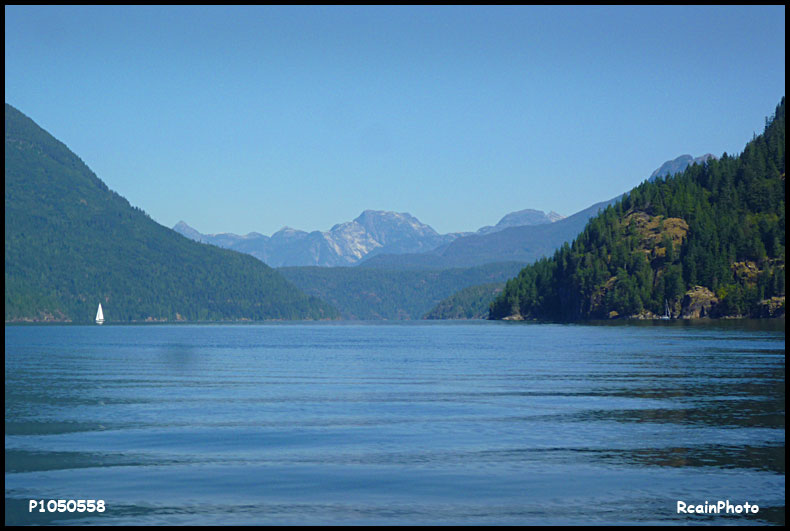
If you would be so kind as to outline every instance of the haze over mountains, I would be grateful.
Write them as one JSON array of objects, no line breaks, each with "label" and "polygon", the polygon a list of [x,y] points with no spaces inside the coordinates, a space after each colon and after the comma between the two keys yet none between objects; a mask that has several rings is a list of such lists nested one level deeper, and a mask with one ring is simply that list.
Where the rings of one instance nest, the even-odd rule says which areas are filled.
[{"label": "haze over mountains", "polygon": [[432,228],[408,213],[367,210],[352,221],[337,224],[328,231],[318,231],[308,232],[286,227],[269,237],[259,233],[252,232],[243,236],[230,233],[214,234],[202,234],[182,221],[172,228],[183,235],[197,241],[251,254],[273,267],[302,266],[349,266],[378,255],[420,254],[445,248],[456,239],[475,234],[491,234],[516,226],[549,224],[564,217],[554,212],[546,213],[536,210],[526,209],[505,215],[495,226],[484,226],[475,233],[452,233],[441,235]]},{"label": "haze over mountains", "polygon": [[[285,227],[270,237],[256,232],[240,235],[230,233],[203,234],[181,221],[173,227],[175,231],[194,240],[253,255],[273,267],[314,266],[354,266],[393,269],[439,269],[473,267],[488,263],[513,262],[530,263],[551,253],[565,242],[573,240],[582,230],[588,221],[602,209],[617,201],[621,195],[598,203],[568,217],[552,212],[547,213],[534,209],[526,209],[506,214],[496,225],[482,227],[476,231],[441,234],[408,213],[367,210],[352,221],[337,224],[328,231],[309,232]],[[694,163],[701,164],[714,157],[710,153],[695,158],[687,154],[664,163],[649,176],[648,181],[681,172]]]},{"label": "haze over mountains", "polygon": [[456,239],[456,234],[441,235],[409,214],[367,210],[352,221],[337,224],[328,231],[318,231],[308,232],[288,227],[284,227],[270,237],[259,233],[250,233],[244,236],[229,233],[221,234],[201,234],[182,221],[175,226],[174,230],[189,238],[253,255],[273,267],[317,265],[322,266],[344,266],[353,265],[365,256],[383,251],[401,253],[428,251]]},{"label": "haze over mountains", "polygon": [[656,170],[652,173],[648,180],[651,182],[660,177],[671,176],[684,171],[689,166],[693,164],[702,164],[710,159],[715,159],[716,157],[709,153],[698,157],[693,157],[687,154],[680,156],[673,160],[665,162]]},{"label": "haze over mountains", "polygon": [[[514,261],[528,264],[545,256],[549,256],[565,242],[570,242],[582,231],[589,220],[608,206],[618,201],[623,196],[619,195],[611,199],[594,204],[570,216],[552,222],[531,225],[503,226],[501,230],[490,233],[482,231],[459,238],[444,246],[425,253],[416,253],[396,255],[382,255],[366,258],[359,266],[395,269],[405,268],[418,269],[436,269],[478,266],[487,263]],[[670,174],[681,172],[691,165],[700,164],[713,156],[708,154],[696,158],[689,155],[683,155],[663,164],[651,174],[650,180]],[[498,225],[505,225],[505,220],[515,216],[508,214]]]},{"label": "haze over mountains", "polygon": [[[552,211],[547,214],[542,211],[531,209],[526,209],[510,213],[506,215],[494,226],[486,226],[477,230],[475,234],[488,234],[500,231],[510,227],[540,225],[555,222],[564,219],[564,216]],[[463,235],[468,235],[472,233],[466,233]]]},{"label": "haze over mountains", "polygon": [[507,262],[520,262],[526,264],[550,254],[564,242],[572,240],[584,227],[589,219],[597,214],[599,210],[616,201],[619,196],[608,201],[598,203],[573,215],[551,223],[507,227],[492,233],[474,233],[455,240],[446,245],[424,253],[395,254],[379,255],[362,261],[358,267],[366,267],[390,269],[439,269],[472,267],[488,263]]},{"label": "haze over mountains", "polygon": [[[473,233],[440,234],[408,213],[366,210],[354,220],[338,224],[327,231],[306,232],[286,227],[270,237],[259,233],[203,235],[182,222],[175,227],[186,239],[155,222],[105,186],[75,154],[14,108],[6,104],[6,253],[6,321],[61,321],[90,322],[101,300],[108,321],[316,319],[419,319],[443,299],[462,289],[482,284],[501,283],[538,258],[549,255],[564,242],[574,240],[590,218],[620,197],[596,204],[569,217],[528,209],[507,214],[494,226],[486,226]],[[661,167],[656,175],[699,160],[686,155]],[[472,290],[451,307],[491,295]],[[313,264],[325,267],[281,267],[287,264]],[[260,261],[280,267],[276,272]],[[212,244],[203,246],[189,239]]]}]

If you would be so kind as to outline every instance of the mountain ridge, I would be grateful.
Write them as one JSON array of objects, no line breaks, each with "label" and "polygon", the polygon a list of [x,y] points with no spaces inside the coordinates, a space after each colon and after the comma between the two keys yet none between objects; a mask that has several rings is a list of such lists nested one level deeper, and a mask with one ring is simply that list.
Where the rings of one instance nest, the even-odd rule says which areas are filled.
[{"label": "mountain ridge", "polygon": [[703,164],[711,159],[717,159],[714,155],[708,153],[697,157],[693,157],[687,153],[664,163],[649,176],[648,181],[653,181],[658,178],[662,178],[683,172],[688,167],[694,164]]},{"label": "mountain ridge", "polygon": [[785,100],[784,95],[764,131],[747,143],[741,155],[707,159],[704,164],[693,164],[665,179],[648,179],[593,219],[571,244],[566,243],[553,254],[524,268],[505,287],[491,305],[489,319],[569,321],[622,318],[652,319],[720,317],[785,317],[785,182]]},{"label": "mountain ridge", "polygon": [[[202,234],[181,220],[172,229],[194,240],[250,254],[274,267],[311,266],[351,266],[378,255],[419,254],[444,248],[455,240],[474,233],[461,232],[441,234],[409,213],[377,210],[365,210],[354,220],[335,224],[329,231],[316,231],[308,232],[285,226],[270,236],[252,232],[244,236],[231,233]],[[527,209],[505,215],[494,227],[487,226],[476,231],[488,234],[500,231],[517,225],[548,224],[564,218],[555,212],[547,214],[539,210]]]},{"label": "mountain ridge", "polygon": [[[329,231],[304,231],[285,226],[270,236],[254,232],[243,236],[231,233],[202,234],[181,220],[174,226],[174,230],[194,240],[250,254],[273,267],[316,266],[354,266],[396,269],[442,269],[477,266],[482,264],[516,260],[529,263],[551,253],[564,242],[575,237],[598,211],[615,202],[620,196],[600,202],[567,217],[552,211],[548,212],[528,208],[506,214],[493,226],[484,226],[473,232],[455,232],[442,235],[409,213],[366,209],[354,220],[335,224]],[[709,153],[701,156],[682,155],[664,163],[651,174],[649,181],[680,172],[691,164],[702,164],[715,157]]]},{"label": "mountain ridge", "polygon": [[[508,261],[520,261],[526,264],[550,255],[565,242],[570,241],[582,231],[589,220],[599,212],[620,199],[623,195],[619,195],[614,198],[596,203],[578,212],[548,224],[529,225],[510,227],[491,233],[473,233],[457,239],[444,246],[428,253],[376,256],[364,259],[357,267],[371,267],[395,269],[400,268],[417,268],[440,269],[458,267],[471,267],[488,263]],[[714,157],[710,154],[695,158],[688,155],[682,155],[674,160],[667,161],[651,174],[648,180],[655,180],[662,171],[671,171],[697,163],[702,163]]]},{"label": "mountain ridge", "polygon": [[106,322],[296,319],[322,319],[338,317],[337,310],[317,299],[305,295],[268,266],[244,254],[197,243],[152,220],[147,214],[107,187],[75,153],[23,113],[5,103],[5,322],[50,321],[92,323],[99,302],[103,306]]}]

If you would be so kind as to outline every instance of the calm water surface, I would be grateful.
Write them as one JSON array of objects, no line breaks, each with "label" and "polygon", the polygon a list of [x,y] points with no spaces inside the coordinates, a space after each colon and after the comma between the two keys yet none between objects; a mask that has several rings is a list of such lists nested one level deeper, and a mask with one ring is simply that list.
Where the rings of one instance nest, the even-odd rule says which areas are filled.
[{"label": "calm water surface", "polygon": [[[6,523],[111,524],[773,524],[785,522],[785,321],[712,323],[693,326],[676,323],[637,323],[625,325],[558,325],[515,323],[308,324],[127,326],[13,326],[5,328],[5,471]],[[103,499],[108,509],[103,514],[28,513],[30,499]],[[677,515],[678,499],[694,505],[729,500],[732,504],[757,503],[758,515]]]}]

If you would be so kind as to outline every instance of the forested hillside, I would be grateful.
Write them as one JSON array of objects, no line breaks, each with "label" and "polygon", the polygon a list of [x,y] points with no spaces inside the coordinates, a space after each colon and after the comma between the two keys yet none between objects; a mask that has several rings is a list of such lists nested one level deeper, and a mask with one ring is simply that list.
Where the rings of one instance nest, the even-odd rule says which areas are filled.
[{"label": "forested hillside", "polygon": [[519,271],[523,263],[512,262],[491,264],[477,267],[439,270],[394,270],[356,267],[291,267],[278,269],[286,278],[305,293],[321,298],[336,307],[344,319],[384,319],[391,320],[420,319],[443,299],[463,288],[478,284],[494,282],[503,283]]},{"label": "forested hillside", "polygon": [[748,143],[739,157],[725,155],[688,168],[684,173],[642,184],[621,200],[592,219],[571,245],[566,244],[551,256],[523,269],[517,277],[507,282],[504,292],[491,304],[490,318],[570,320],[627,316],[650,317],[664,314],[667,304],[673,317],[774,316],[785,315],[785,101],[783,97],[773,117],[766,120],[765,132]]},{"label": "forested hillside", "polygon": [[435,320],[450,319],[487,319],[491,302],[504,288],[505,282],[496,282],[479,285],[470,286],[461,290],[442,300],[430,311],[423,318]]},{"label": "forested hillside", "polygon": [[58,321],[91,322],[101,302],[107,322],[157,320],[317,319],[338,317],[337,311],[322,301],[304,295],[268,266],[250,256],[194,242],[153,221],[142,211],[111,190],[69,149],[16,109],[5,105],[5,321]]}]

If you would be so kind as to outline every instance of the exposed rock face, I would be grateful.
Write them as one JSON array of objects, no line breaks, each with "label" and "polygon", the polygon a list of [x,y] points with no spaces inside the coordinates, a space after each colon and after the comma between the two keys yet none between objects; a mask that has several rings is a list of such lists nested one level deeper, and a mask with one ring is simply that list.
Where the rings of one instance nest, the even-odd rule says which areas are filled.
[{"label": "exposed rock face", "polygon": [[757,264],[753,261],[745,261],[741,262],[735,262],[730,265],[733,272],[741,281],[753,284],[757,282],[759,276],[760,270]]},{"label": "exposed rock face", "polygon": [[753,317],[762,318],[781,318],[785,316],[785,296],[775,297],[761,301]]},{"label": "exposed rock face", "polygon": [[348,266],[357,263],[361,258],[381,252],[392,253],[416,253],[428,251],[457,239],[458,234],[440,235],[432,228],[407,213],[366,210],[355,220],[335,225],[327,232],[316,231],[310,232],[285,227],[269,237],[258,233],[250,233],[244,236],[229,233],[217,234],[202,234],[181,221],[173,229],[190,239],[250,254],[273,267],[314,265],[323,266]]},{"label": "exposed rock face", "polygon": [[[407,213],[367,210],[352,221],[337,224],[328,231],[317,231],[309,232],[285,227],[270,237],[253,232],[244,236],[230,233],[214,234],[202,234],[182,221],[172,228],[183,235],[194,240],[250,254],[273,267],[294,266],[349,266],[381,254],[397,255],[407,253],[419,254],[445,248],[454,240],[474,233],[459,233],[439,234],[433,228]],[[527,209],[506,215],[495,227],[482,227],[477,234],[500,232],[506,229],[520,226],[547,225],[565,218],[555,212],[546,213],[536,210]],[[485,257],[481,263],[493,261],[508,261],[513,258],[496,257],[491,259],[483,252]]]},{"label": "exposed rock face", "polygon": [[625,221],[626,227],[633,227],[641,236],[640,245],[645,252],[650,253],[650,249],[654,250],[652,256],[648,256],[649,259],[656,258],[666,257],[667,249],[663,247],[663,240],[667,235],[671,241],[674,252],[679,250],[689,231],[688,223],[680,218],[664,218],[660,216],[650,216],[646,213],[641,211],[634,211],[626,216]]},{"label": "exposed rock face", "polygon": [[696,286],[684,294],[682,303],[681,318],[686,319],[695,319],[715,316],[715,308],[719,301],[715,294],[705,287],[700,286]]}]

